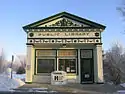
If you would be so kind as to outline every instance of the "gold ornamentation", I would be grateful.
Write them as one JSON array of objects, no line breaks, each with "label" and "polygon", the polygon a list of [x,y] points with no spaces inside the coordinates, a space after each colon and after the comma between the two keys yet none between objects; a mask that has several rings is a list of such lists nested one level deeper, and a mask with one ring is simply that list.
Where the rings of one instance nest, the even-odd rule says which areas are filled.
[{"label": "gold ornamentation", "polygon": [[63,19],[59,21],[58,20],[55,24],[49,25],[52,26],[61,26],[59,27],[64,26],[81,26],[77,24],[72,22],[72,21],[67,19]]}]

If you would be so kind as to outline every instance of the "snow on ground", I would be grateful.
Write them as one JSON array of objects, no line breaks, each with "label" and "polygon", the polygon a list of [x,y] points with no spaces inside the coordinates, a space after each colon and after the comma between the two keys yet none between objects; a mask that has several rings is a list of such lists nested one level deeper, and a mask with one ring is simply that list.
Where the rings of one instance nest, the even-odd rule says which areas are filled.
[{"label": "snow on ground", "polygon": [[[25,81],[25,78],[26,74],[16,74],[16,72],[14,71],[12,71],[12,78],[16,79],[20,79],[24,81]],[[11,68],[8,68],[6,72],[4,73],[7,74],[10,78],[11,76]]]},{"label": "snow on ground", "polygon": [[19,74],[13,73],[12,77],[15,79],[19,79],[23,81],[25,81],[25,78],[26,74]]},{"label": "snow on ground", "polygon": [[0,74],[0,91],[9,91],[10,89],[17,88],[20,86],[24,85],[25,83],[19,79],[14,78],[16,79],[11,79],[11,78],[4,74]]},{"label": "snow on ground", "polygon": [[22,80],[23,79],[24,81],[25,77],[25,74],[21,74],[21,75],[13,73],[13,77],[11,80],[10,75],[10,73],[2,73],[4,74],[0,74],[0,91],[9,91],[11,89],[17,88],[25,84]]},{"label": "snow on ground", "polygon": [[121,85],[121,86],[125,87],[125,83],[123,83],[119,85]]}]

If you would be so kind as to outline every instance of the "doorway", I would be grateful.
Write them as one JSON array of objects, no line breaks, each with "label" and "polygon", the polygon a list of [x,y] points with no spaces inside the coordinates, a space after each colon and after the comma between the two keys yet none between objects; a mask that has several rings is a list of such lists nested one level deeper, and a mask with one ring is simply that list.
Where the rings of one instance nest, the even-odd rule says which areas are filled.
[{"label": "doorway", "polygon": [[93,83],[93,71],[91,70],[93,70],[92,66],[93,68],[92,64],[92,60],[90,59],[81,59],[81,83]]},{"label": "doorway", "polygon": [[93,77],[94,70],[93,72],[94,67],[92,55],[92,50],[81,50],[81,60],[80,58],[81,64],[81,83],[93,83],[94,79],[93,80],[94,76]]}]

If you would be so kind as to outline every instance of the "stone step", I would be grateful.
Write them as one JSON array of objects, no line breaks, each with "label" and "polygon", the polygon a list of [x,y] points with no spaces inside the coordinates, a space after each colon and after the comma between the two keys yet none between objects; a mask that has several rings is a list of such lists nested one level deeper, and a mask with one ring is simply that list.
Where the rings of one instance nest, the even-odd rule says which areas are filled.
[{"label": "stone step", "polygon": [[33,78],[33,83],[51,83],[51,76],[44,76],[38,75],[34,75]]}]

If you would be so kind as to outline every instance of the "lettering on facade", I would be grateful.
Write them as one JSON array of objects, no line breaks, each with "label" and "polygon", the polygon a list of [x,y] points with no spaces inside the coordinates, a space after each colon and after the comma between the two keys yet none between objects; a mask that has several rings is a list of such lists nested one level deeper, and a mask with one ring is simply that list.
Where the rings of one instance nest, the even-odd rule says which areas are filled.
[{"label": "lettering on facade", "polygon": [[38,36],[89,36],[89,32],[47,32],[43,33],[45,32],[40,33],[42,32],[38,33]]}]

